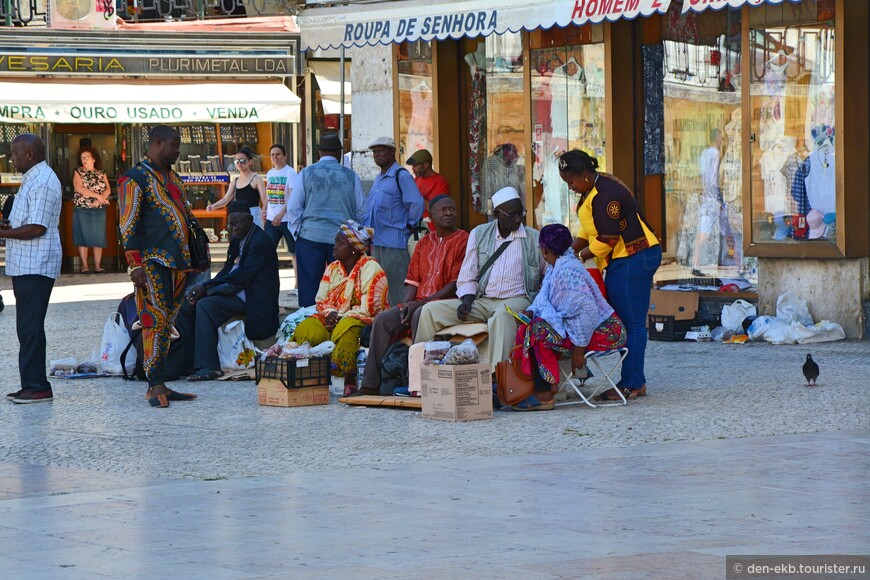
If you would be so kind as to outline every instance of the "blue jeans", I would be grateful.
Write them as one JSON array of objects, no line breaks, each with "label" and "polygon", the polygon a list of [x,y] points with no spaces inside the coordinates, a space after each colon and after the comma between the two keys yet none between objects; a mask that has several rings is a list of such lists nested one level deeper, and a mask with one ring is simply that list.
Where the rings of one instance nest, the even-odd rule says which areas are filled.
[{"label": "blue jeans", "polygon": [[297,250],[295,267],[298,281],[298,291],[299,307],[311,306],[315,304],[315,298],[327,264],[334,260],[333,252],[334,244],[328,244],[315,242],[299,237],[297,241]]},{"label": "blue jeans", "polygon": [[652,282],[654,274],[661,263],[662,251],[659,244],[626,258],[613,259],[607,268],[605,280],[608,301],[622,320],[627,330],[627,347],[629,351],[622,366],[621,378],[617,386],[632,389],[640,389],[646,382],[644,371],[644,361],[647,338],[646,319],[649,308]]},{"label": "blue jeans", "polygon": [[268,219],[265,224],[265,231],[269,236],[276,248],[281,238],[283,237],[291,254],[295,254],[296,250],[295,245],[295,240],[289,230],[288,222],[283,222],[278,226],[274,226]]}]

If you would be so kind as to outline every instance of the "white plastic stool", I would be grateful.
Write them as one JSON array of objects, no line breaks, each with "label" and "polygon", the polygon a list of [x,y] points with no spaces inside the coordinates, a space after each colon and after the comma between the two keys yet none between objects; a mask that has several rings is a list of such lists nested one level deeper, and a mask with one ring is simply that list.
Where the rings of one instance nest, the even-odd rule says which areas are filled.
[{"label": "white plastic stool", "polygon": [[[621,389],[617,388],[613,378],[615,372],[621,365],[628,353],[628,349],[624,347],[615,350],[599,351],[586,351],[586,362],[596,369],[595,377],[600,379],[593,385],[588,384],[588,379],[575,377],[572,373],[568,373],[559,390],[572,390],[579,396],[580,400],[561,403],[559,405],[566,405],[584,403],[593,408],[604,406],[626,406],[627,401]],[[617,392],[621,401],[616,401],[596,404],[591,401],[599,395],[612,389]],[[602,359],[612,355],[614,363],[608,366]]]}]

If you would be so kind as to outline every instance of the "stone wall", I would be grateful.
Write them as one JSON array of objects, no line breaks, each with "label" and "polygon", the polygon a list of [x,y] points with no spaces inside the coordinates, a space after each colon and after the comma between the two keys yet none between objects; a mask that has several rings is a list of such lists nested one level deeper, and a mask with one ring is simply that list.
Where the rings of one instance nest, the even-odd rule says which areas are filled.
[{"label": "stone wall", "polygon": [[802,258],[798,259],[759,258],[758,307],[760,315],[775,315],[777,297],[788,290],[807,302],[809,310],[815,321],[828,320],[839,323],[844,329],[848,338],[865,338],[865,313],[863,305],[870,294],[870,258],[830,260]]},{"label": "stone wall", "polygon": [[379,171],[373,160],[367,146],[379,136],[394,136],[393,121],[393,91],[392,46],[377,45],[373,47],[355,48],[350,51],[352,60],[351,70],[353,118],[352,134],[353,168],[364,183],[370,183]]}]

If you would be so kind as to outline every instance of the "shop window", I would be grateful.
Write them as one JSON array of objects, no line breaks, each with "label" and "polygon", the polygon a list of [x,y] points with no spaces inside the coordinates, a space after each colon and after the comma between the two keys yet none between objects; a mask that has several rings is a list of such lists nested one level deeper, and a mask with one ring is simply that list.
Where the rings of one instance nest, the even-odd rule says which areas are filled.
[{"label": "shop window", "polygon": [[398,104],[399,130],[398,157],[401,164],[417,150],[424,149],[435,155],[434,128],[434,105],[432,51],[432,43],[424,41],[403,42],[398,49]]},{"label": "shop window", "polygon": [[485,213],[491,212],[491,196],[500,189],[507,186],[515,187],[524,199],[525,193],[525,175],[528,152],[524,145],[525,124],[524,108],[522,35],[518,33],[507,33],[503,35],[492,35],[478,44],[474,52],[466,53],[465,58],[471,78],[471,100],[469,110],[469,168],[473,205],[476,210]]},{"label": "shop window", "polygon": [[576,211],[577,197],[571,193],[559,176],[558,155],[572,149],[580,149],[597,158],[602,172],[607,170],[605,151],[606,137],[604,88],[605,77],[604,43],[531,50],[532,138],[534,152],[533,175],[533,201],[535,224],[539,226],[555,223],[565,224],[574,232],[578,226]]},{"label": "shop window", "polygon": [[680,14],[680,3],[674,3],[663,20],[664,170],[666,235],[668,250],[686,270],[686,276],[734,277],[752,268],[743,259],[742,117],[740,83],[740,10],[709,11],[701,14]]},{"label": "shop window", "polygon": [[[828,7],[823,3],[804,2],[802,8],[766,12],[750,20],[751,34],[750,96],[751,132],[750,138],[752,242],[763,244],[775,243],[802,244],[836,242],[837,219],[835,155],[836,132],[835,128],[834,29],[833,22],[815,22],[821,9],[824,16],[833,17],[833,6]],[[811,8],[812,22],[806,24],[807,8]]]}]

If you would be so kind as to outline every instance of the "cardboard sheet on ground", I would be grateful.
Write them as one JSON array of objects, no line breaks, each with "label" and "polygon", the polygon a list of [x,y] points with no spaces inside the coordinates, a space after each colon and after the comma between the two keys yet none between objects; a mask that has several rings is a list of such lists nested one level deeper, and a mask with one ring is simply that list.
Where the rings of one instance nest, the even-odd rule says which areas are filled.
[{"label": "cardboard sheet on ground", "polygon": [[375,396],[340,397],[338,401],[349,405],[370,406],[405,408],[420,410],[422,409],[422,399],[413,397],[383,396]]},{"label": "cardboard sheet on ground", "polygon": [[255,380],[255,368],[250,368],[246,369],[231,371],[224,371],[224,375],[216,379],[220,381],[235,380]]},{"label": "cardboard sheet on ground", "polygon": [[111,375],[108,373],[101,373],[93,372],[91,373],[77,373],[66,375],[58,376],[50,375],[49,378],[54,379],[80,379],[99,378],[113,376],[121,376],[119,375]]}]

